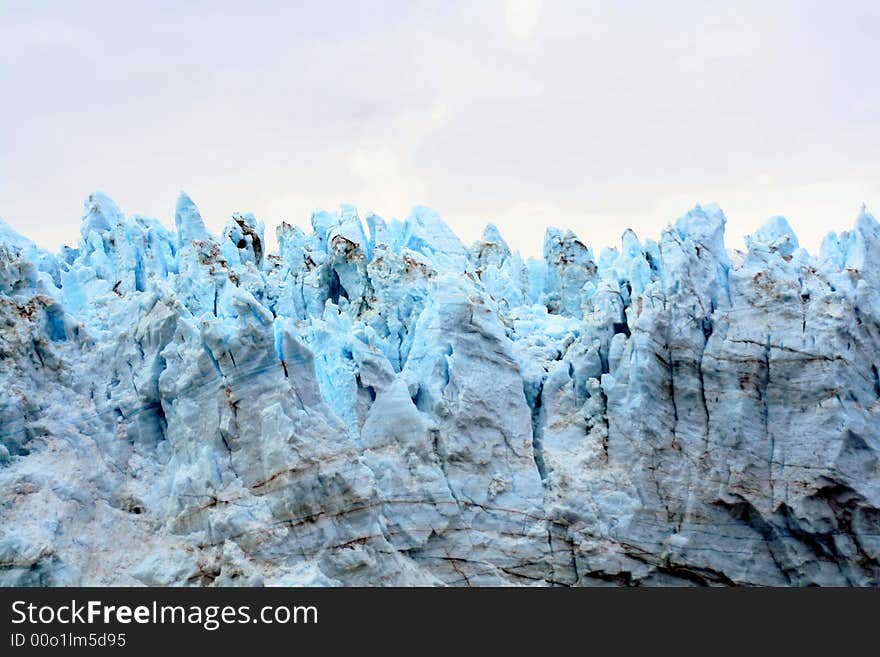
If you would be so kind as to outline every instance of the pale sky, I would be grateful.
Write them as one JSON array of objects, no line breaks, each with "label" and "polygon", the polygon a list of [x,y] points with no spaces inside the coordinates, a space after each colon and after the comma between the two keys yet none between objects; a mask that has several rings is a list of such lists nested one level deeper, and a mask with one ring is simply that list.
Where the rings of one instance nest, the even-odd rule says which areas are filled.
[{"label": "pale sky", "polygon": [[127,214],[155,215],[170,227],[178,191],[189,192],[215,232],[237,211],[252,211],[272,229],[283,220],[307,226],[311,211],[348,202],[388,218],[405,216],[416,203],[433,206],[468,245],[488,222],[496,223],[511,245],[527,255],[538,255],[546,225],[570,228],[595,249],[617,243],[625,227],[651,238],[698,202],[718,202],[727,213],[729,247],[771,215],[786,215],[804,245],[814,252],[826,231],[850,229],[863,201],[878,214],[880,194],[880,2],[617,1],[357,2],[50,2],[0,0],[0,214],[14,228],[52,250],[78,239],[83,200],[93,189],[107,192]]}]

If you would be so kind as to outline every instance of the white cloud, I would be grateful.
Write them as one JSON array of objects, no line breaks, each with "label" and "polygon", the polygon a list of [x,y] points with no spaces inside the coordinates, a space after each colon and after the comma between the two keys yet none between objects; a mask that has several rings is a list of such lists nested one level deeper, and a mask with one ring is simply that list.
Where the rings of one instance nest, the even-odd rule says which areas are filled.
[{"label": "white cloud", "polygon": [[397,216],[405,213],[421,199],[425,192],[425,187],[421,180],[409,170],[398,153],[386,144],[357,147],[349,156],[347,162],[348,169],[355,182],[352,199],[340,199],[355,202],[361,209],[375,212],[386,218]]},{"label": "white cloud", "polygon": [[36,47],[57,47],[74,45],[82,40],[83,34],[81,30],[74,26],[66,23],[55,21],[37,21],[30,25],[21,35],[21,39],[24,45]]},{"label": "white cloud", "polygon": [[543,8],[542,0],[505,0],[504,11],[505,26],[508,33],[515,38],[525,40],[532,38],[540,22]]},{"label": "white cloud", "polygon": [[449,119],[450,113],[450,107],[445,103],[438,103],[432,108],[431,115],[432,121],[439,124],[445,123]]}]

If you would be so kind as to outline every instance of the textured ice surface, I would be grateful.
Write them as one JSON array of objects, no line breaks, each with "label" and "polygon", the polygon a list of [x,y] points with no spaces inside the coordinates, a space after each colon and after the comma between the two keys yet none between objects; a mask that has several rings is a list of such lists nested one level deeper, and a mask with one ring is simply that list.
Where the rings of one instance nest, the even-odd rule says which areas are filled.
[{"label": "textured ice surface", "polygon": [[430,208],[418,207],[404,222],[359,215],[353,207],[313,214],[311,233],[283,224],[278,230],[279,253],[267,253],[263,224],[250,215],[234,215],[218,237],[210,234],[191,198],[180,196],[172,232],[150,217],[126,217],[109,197],[96,192],[86,201],[79,246],[52,255],[0,224],[0,583],[29,585],[250,584],[303,585],[878,584],[880,562],[880,226],[864,208],[852,231],[826,238],[819,257],[803,251],[785,218],[773,218],[747,239],[748,252],[731,258],[723,244],[725,216],[717,206],[698,206],[664,231],[656,243],[625,231],[620,247],[595,253],[573,233],[548,228],[542,259],[525,262],[492,226],[468,249]]}]

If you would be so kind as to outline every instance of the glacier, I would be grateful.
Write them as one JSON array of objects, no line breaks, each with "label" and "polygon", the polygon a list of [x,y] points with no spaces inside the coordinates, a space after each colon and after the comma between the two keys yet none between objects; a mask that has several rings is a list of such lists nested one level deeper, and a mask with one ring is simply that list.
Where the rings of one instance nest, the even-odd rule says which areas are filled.
[{"label": "glacier", "polygon": [[729,251],[724,244],[725,215],[717,205],[698,205],[650,241],[624,231],[620,246],[596,253],[572,232],[548,228],[541,258],[523,259],[491,224],[469,249],[431,208],[417,206],[403,222],[360,213],[351,205],[311,215],[311,233],[285,223],[277,229],[277,253],[268,250],[264,225],[251,214],[235,214],[215,237],[185,193],[177,201],[173,231],[154,218],[125,215],[108,196],[95,192],[86,200],[79,244],[54,255],[0,223],[0,585],[233,585],[300,586],[879,585],[880,573],[880,225],[863,206],[853,230],[827,236],[817,256],[804,250],[786,219],[774,216],[746,240],[746,252]]}]

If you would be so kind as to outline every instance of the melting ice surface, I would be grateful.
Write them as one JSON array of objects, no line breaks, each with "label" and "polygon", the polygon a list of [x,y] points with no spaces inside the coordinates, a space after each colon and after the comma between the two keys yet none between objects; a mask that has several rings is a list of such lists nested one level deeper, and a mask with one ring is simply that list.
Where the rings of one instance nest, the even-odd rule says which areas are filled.
[{"label": "melting ice surface", "polygon": [[87,199],[79,244],[54,256],[0,224],[0,583],[27,585],[290,585],[878,584],[880,570],[880,225],[864,208],[851,232],[828,236],[818,257],[803,250],[786,219],[774,217],[747,239],[748,252],[731,258],[723,243],[725,216],[715,205],[698,206],[665,230],[656,243],[625,231],[620,247],[595,253],[571,232],[547,229],[543,258],[524,262],[491,224],[470,249],[428,208],[418,206],[404,222],[359,215],[352,206],[312,215],[312,232],[281,224],[278,253],[266,252],[263,224],[250,215],[235,215],[217,237],[208,231],[193,200],[181,194],[172,231],[153,218],[124,215],[111,199],[97,192]]}]

